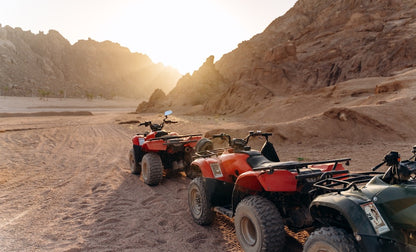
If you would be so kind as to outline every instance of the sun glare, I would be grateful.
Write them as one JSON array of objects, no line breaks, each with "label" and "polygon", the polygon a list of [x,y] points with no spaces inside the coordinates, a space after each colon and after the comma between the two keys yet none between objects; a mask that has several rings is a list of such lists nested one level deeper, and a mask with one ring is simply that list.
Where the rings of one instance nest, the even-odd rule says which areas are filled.
[{"label": "sun glare", "polygon": [[198,69],[205,59],[211,55],[215,56],[217,60],[225,53],[237,46],[237,41],[231,45],[224,44],[224,40],[232,40],[242,36],[243,31],[238,26],[233,17],[226,13],[217,5],[213,2],[205,1],[192,1],[183,0],[179,1],[148,1],[128,4],[119,13],[114,22],[107,25],[107,32],[112,33],[110,37],[116,37],[121,44],[125,44],[133,51],[141,52],[149,55],[154,62],[161,62],[166,65],[170,65],[176,68],[183,74]]},{"label": "sun glare", "polygon": [[214,55],[216,60],[237,47],[239,43],[250,38],[264,29],[272,21],[293,5],[296,0],[279,1],[271,0],[264,0],[257,2],[250,0],[160,0],[156,1],[140,0],[121,0],[117,1],[107,0],[76,0],[68,1],[40,0],[34,1],[28,0],[10,1],[0,0],[2,4],[0,10],[1,24],[19,27],[36,33],[40,31],[46,32],[50,29],[56,30],[72,43],[76,42],[81,39],[91,38],[98,41],[110,40],[128,48],[133,52],[143,53],[149,56],[154,63],[162,63],[176,68],[183,74],[197,70],[210,55]]}]

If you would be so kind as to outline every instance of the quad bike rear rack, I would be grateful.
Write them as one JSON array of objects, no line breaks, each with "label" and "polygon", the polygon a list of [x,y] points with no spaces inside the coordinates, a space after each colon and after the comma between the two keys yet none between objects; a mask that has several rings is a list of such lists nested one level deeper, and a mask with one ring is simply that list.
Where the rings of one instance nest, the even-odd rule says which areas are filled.
[{"label": "quad bike rear rack", "polygon": [[174,136],[168,135],[159,137],[155,137],[155,138],[148,140],[150,141],[163,140],[167,140],[179,138],[194,137],[198,136],[202,136],[202,134],[191,134],[187,135],[172,135]]},{"label": "quad bike rear rack", "polygon": [[334,163],[333,169],[334,171],[336,167],[339,162],[346,162],[348,166],[350,159],[352,158],[341,158],[343,159],[326,160],[322,161],[306,162],[298,162],[294,161],[280,162],[275,162],[267,163],[261,166],[253,168],[253,170],[271,170],[271,171],[275,169],[285,169],[287,170],[304,168],[310,165],[325,164]]},{"label": "quad bike rear rack", "polygon": [[[295,179],[301,179],[314,178],[320,176],[321,180],[325,178],[333,177],[333,175],[341,174],[345,174],[349,172],[348,170],[335,170],[339,162],[346,162],[346,165],[349,165],[350,158],[343,158],[339,159],[327,160],[322,161],[306,162],[298,162],[294,161],[282,162],[275,162],[262,164],[261,166],[253,168],[254,171],[266,171],[271,174],[277,169],[296,170],[298,174]],[[334,163],[333,167],[331,171],[324,172],[320,171],[304,173],[302,174],[300,170],[302,168],[306,168],[310,165],[324,164],[328,164],[330,163]]]},{"label": "quad bike rear rack", "polygon": [[194,156],[198,158],[202,157],[203,158],[212,157],[210,156],[218,155],[224,152],[224,148],[219,148],[221,149],[207,150],[203,152],[195,153]]},{"label": "quad bike rear rack", "polygon": [[360,184],[366,183],[372,179],[375,175],[384,174],[383,172],[364,172],[362,173],[356,173],[338,177],[336,178],[328,178],[321,180],[317,182],[312,185],[316,188],[310,192],[321,190],[326,193],[329,192],[338,192],[338,193],[349,190],[349,189],[354,188],[354,190],[359,190],[357,185]]}]

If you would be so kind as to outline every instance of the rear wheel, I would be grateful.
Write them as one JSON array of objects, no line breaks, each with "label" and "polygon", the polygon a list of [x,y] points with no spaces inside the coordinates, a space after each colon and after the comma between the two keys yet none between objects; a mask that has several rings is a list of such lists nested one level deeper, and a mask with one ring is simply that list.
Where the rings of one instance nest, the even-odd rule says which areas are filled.
[{"label": "rear wheel", "polygon": [[334,227],[324,227],[318,229],[311,233],[311,234],[304,245],[303,251],[314,252],[349,252],[358,251],[357,247],[357,243],[355,241],[354,237],[343,229]]},{"label": "rear wheel", "polygon": [[131,172],[132,174],[136,174],[140,175],[141,171],[141,167],[140,164],[137,163],[136,160],[134,152],[134,149],[131,149],[129,153],[129,160]]},{"label": "rear wheel", "polygon": [[201,138],[197,143],[195,147],[195,150],[197,153],[209,151],[209,150],[213,150],[213,145],[212,141],[206,138]]},{"label": "rear wheel", "polygon": [[285,242],[285,232],[282,218],[276,206],[270,201],[260,196],[249,196],[240,202],[237,207],[234,221],[237,238],[243,250],[247,252],[250,251],[280,251],[283,249]]},{"label": "rear wheel", "polygon": [[162,179],[163,177],[163,167],[160,156],[158,154],[154,153],[146,153],[143,157],[141,166],[143,179],[145,183],[151,186],[158,185]]},{"label": "rear wheel", "polygon": [[197,177],[191,181],[188,191],[188,203],[191,214],[195,222],[200,225],[208,225],[212,223],[214,219],[215,214],[211,208],[211,204],[207,196],[206,191],[206,187],[202,177]]}]

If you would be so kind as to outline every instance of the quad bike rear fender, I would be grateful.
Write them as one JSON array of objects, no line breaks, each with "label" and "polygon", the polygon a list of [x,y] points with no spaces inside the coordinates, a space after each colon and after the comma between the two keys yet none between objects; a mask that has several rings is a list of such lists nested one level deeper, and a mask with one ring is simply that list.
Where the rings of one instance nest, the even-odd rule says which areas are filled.
[{"label": "quad bike rear fender", "polygon": [[167,147],[167,145],[163,144],[166,142],[162,140],[155,140],[153,141],[147,141],[143,143],[142,148],[144,151],[149,152],[161,151],[165,151]]},{"label": "quad bike rear fender", "polygon": [[132,139],[132,141],[133,145],[137,146],[141,146],[144,143],[145,139],[144,135],[140,135],[142,134],[138,135],[135,135]]},{"label": "quad bike rear fender", "polygon": [[184,141],[186,141],[188,142],[184,144],[185,147],[189,147],[194,148],[199,140],[203,137],[200,136],[192,136],[188,138]]},{"label": "quad bike rear fender", "polygon": [[284,192],[293,192],[297,191],[297,181],[295,175],[291,172],[287,170],[274,170],[272,174],[267,171],[249,171],[242,174],[237,178],[236,184],[241,188],[245,188],[252,191],[259,191]]},{"label": "quad bike rear fender", "polygon": [[348,174],[348,171],[344,168],[343,164],[339,163],[338,162],[334,170],[334,162],[329,164],[322,164],[310,165],[310,168],[318,168],[323,172],[329,172],[335,170],[336,171],[340,171],[344,170],[346,171],[345,173],[335,174],[333,176],[334,178],[346,175]]}]

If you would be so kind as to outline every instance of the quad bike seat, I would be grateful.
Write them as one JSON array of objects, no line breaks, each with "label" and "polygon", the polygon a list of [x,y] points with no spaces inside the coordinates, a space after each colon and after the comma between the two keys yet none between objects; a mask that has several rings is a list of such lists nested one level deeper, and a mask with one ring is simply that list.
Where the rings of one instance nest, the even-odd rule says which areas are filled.
[{"label": "quad bike seat", "polygon": [[169,132],[167,132],[163,130],[159,131],[155,134],[155,137],[161,137],[169,134],[167,133]]},{"label": "quad bike seat", "polygon": [[247,162],[253,169],[254,170],[260,170],[273,168],[278,169],[293,169],[293,166],[300,165],[301,165],[301,163],[296,161],[276,162],[271,161],[264,156],[260,153],[258,152],[254,153],[254,151],[250,153],[251,155],[247,158]]}]

